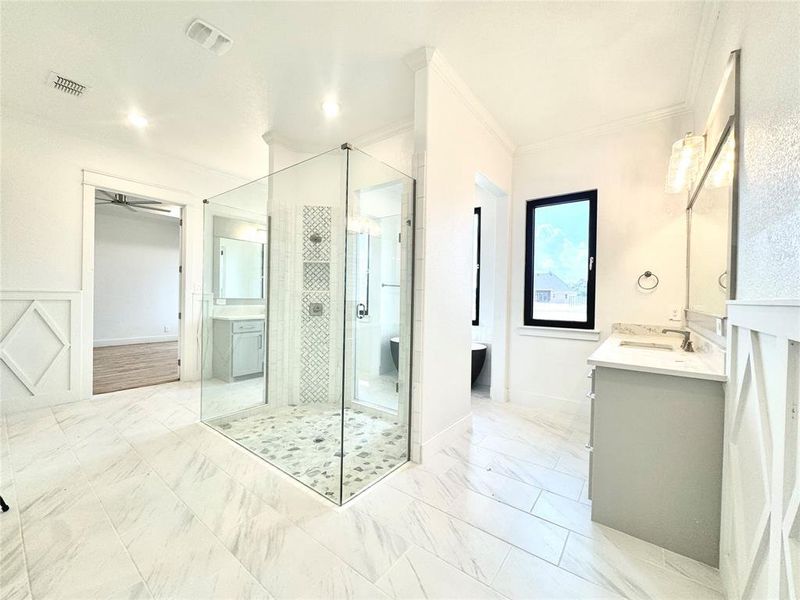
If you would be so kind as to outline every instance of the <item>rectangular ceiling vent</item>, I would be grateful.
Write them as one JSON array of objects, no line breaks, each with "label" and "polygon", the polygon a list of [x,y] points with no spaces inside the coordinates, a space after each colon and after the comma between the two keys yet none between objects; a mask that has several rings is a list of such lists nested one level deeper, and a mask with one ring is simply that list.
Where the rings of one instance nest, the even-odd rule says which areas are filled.
[{"label": "rectangular ceiling vent", "polygon": [[73,96],[81,96],[88,90],[88,86],[82,84],[58,74],[54,72],[50,72],[47,81],[48,86],[54,89]]},{"label": "rectangular ceiling vent", "polygon": [[197,18],[189,26],[186,32],[187,37],[218,56],[221,56],[228,52],[233,42],[231,38],[214,26]]}]

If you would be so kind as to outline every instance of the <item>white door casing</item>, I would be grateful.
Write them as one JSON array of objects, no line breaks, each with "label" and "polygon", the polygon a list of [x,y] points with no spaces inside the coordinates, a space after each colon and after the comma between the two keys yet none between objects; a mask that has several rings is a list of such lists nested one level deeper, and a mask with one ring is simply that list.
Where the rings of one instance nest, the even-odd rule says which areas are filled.
[{"label": "white door casing", "polygon": [[181,252],[182,275],[180,297],[182,317],[179,326],[181,370],[181,381],[199,378],[200,342],[199,330],[202,312],[202,242],[202,205],[199,199],[184,191],[125,179],[105,174],[83,170],[83,240],[82,257],[80,363],[80,388],[79,397],[86,399],[92,396],[93,362],[94,266],[95,190],[98,188],[144,198],[154,199],[182,207]]}]

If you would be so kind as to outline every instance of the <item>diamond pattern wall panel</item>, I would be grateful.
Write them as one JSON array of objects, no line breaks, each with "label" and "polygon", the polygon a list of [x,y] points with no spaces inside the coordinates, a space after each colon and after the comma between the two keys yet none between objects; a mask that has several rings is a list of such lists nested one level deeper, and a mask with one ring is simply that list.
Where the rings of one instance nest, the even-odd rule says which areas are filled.
[{"label": "diamond pattern wall panel", "polygon": [[303,286],[305,290],[322,290],[326,291],[330,289],[330,267],[329,263],[313,262],[304,262],[303,281]]},{"label": "diamond pattern wall panel", "polygon": [[321,206],[303,206],[302,228],[303,242],[303,261],[310,261],[329,262],[331,252],[331,217],[332,211],[331,207]]},{"label": "diamond pattern wall panel", "polygon": [[[302,229],[303,293],[301,297],[301,337],[300,346],[301,350],[299,376],[299,399],[302,404],[328,402],[330,398],[330,377],[331,318],[330,269],[331,251],[332,208],[327,206],[304,206],[302,216]],[[321,312],[312,310],[312,305],[321,305]]]},{"label": "diamond pattern wall panel", "polygon": [[80,345],[74,341],[79,334],[79,292],[20,292],[0,292],[0,396],[3,400],[2,407],[4,412],[23,410],[76,399],[79,392]]}]

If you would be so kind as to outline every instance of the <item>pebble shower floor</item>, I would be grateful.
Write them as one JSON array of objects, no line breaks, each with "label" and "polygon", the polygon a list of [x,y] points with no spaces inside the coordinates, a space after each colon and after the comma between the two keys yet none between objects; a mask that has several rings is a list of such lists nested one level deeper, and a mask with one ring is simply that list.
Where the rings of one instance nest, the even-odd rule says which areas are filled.
[{"label": "pebble shower floor", "polygon": [[[208,424],[224,433],[228,437],[262,457],[326,497],[333,498],[338,494],[342,431],[341,408],[332,406],[304,405],[278,408],[261,407],[241,415],[211,420]],[[393,418],[348,408],[345,412],[344,425],[344,451],[342,493],[343,499],[349,498],[399,465],[406,462],[408,443],[404,424]]]}]

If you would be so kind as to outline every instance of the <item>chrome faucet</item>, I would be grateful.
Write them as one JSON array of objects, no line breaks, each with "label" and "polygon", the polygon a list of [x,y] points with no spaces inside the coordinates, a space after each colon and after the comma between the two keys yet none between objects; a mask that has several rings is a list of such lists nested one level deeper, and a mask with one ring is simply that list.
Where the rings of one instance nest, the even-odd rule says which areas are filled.
[{"label": "chrome faucet", "polygon": [[691,332],[686,330],[666,328],[662,329],[662,333],[677,333],[683,335],[683,340],[681,344],[681,349],[687,352],[694,352],[692,341],[690,339]]}]

